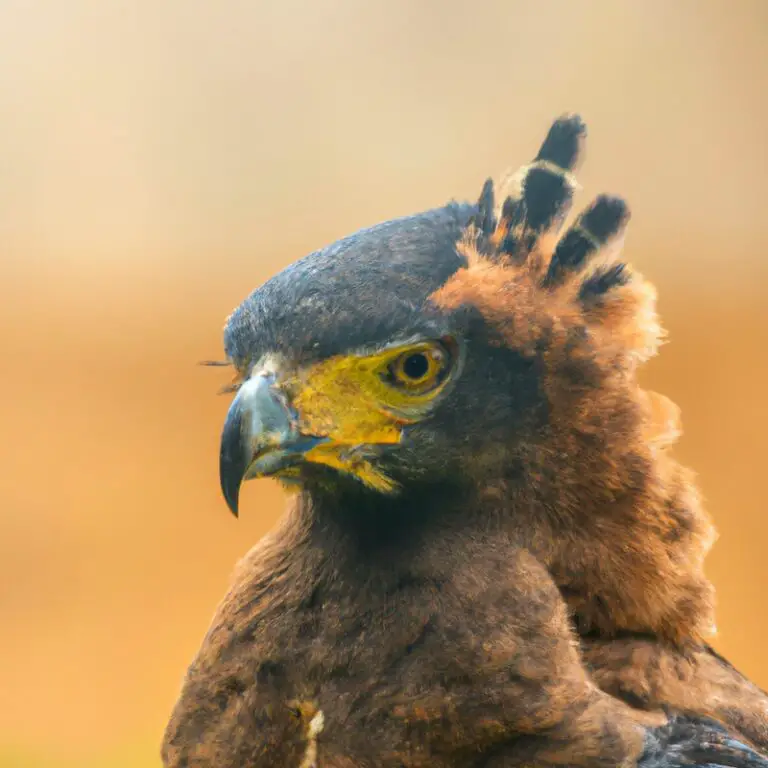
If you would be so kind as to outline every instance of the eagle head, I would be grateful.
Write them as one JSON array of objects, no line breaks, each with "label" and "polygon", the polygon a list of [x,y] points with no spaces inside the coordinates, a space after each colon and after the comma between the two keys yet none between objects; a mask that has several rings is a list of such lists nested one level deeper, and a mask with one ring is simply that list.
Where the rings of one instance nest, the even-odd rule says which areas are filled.
[{"label": "eagle head", "polygon": [[[356,486],[359,492],[385,496],[439,489],[442,494],[460,494],[469,488],[488,487],[501,477],[532,484],[589,464],[589,453],[626,452],[652,412],[647,395],[632,383],[636,363],[654,353],[660,338],[652,288],[616,258],[629,210],[621,198],[599,196],[559,238],[576,186],[572,175],[586,130],[578,116],[563,116],[553,124],[535,159],[503,184],[503,193],[488,179],[476,204],[455,203],[367,228],[299,260],[254,291],[229,317],[225,329],[225,353],[236,370],[235,395],[224,424],[220,453],[220,483],[229,508],[236,514],[242,481],[269,475],[318,495]],[[620,481],[607,475],[598,482],[597,494]]]}]

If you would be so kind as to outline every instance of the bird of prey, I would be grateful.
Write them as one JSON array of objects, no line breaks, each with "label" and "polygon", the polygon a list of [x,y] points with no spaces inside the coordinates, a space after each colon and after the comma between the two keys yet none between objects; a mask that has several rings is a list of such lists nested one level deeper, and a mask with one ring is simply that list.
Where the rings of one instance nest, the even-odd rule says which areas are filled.
[{"label": "bird of prey", "polygon": [[682,765],[768,767],[768,697],[706,645],[713,625],[712,587],[703,574],[703,559],[713,540],[713,527],[702,511],[691,476],[665,450],[677,435],[676,408],[662,396],[640,389],[637,366],[656,352],[662,336],[651,286],[619,258],[622,235],[630,214],[623,199],[601,195],[561,234],[576,184],[573,175],[586,131],[580,117],[571,115],[555,120],[535,159],[497,188],[488,180],[476,204],[454,203],[360,231],[300,260],[253,292],[229,317],[224,331],[227,360],[236,370],[234,397],[221,435],[220,476],[226,504],[237,515],[240,485],[249,478],[274,476],[295,494],[280,524],[242,560],[187,676],[163,738],[163,761],[168,768],[347,767],[635,766],[673,768]]}]

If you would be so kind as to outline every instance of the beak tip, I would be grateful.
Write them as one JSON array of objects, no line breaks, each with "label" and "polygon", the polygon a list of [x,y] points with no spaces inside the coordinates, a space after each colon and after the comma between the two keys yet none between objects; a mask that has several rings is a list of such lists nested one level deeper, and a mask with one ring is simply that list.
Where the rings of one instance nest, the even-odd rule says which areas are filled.
[{"label": "beak tip", "polygon": [[229,508],[233,516],[237,519],[239,519],[239,511],[236,503],[233,505],[229,505]]},{"label": "beak tip", "polygon": [[233,486],[227,483],[222,483],[222,494],[226,503],[228,508],[235,518],[239,518],[239,495],[240,485],[239,482]]},{"label": "beak tip", "polygon": [[239,402],[236,398],[228,414],[222,434],[219,461],[219,472],[221,492],[228,507],[234,516],[238,518],[239,508],[239,495],[250,454],[242,439],[241,422],[242,411]]}]

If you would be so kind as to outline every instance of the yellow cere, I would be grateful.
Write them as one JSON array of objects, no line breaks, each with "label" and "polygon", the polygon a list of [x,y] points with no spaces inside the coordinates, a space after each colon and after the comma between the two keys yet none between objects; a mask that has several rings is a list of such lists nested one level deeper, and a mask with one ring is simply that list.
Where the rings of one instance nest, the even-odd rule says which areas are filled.
[{"label": "yellow cere", "polygon": [[305,459],[328,465],[357,476],[365,483],[382,491],[393,490],[394,483],[362,456],[356,455],[353,449],[358,445],[395,444],[401,440],[403,427],[427,416],[431,406],[450,378],[451,353],[446,343],[434,341],[418,343],[386,349],[369,355],[336,356],[320,362],[300,372],[292,379],[283,383],[297,413],[301,433],[331,438],[305,454]]}]

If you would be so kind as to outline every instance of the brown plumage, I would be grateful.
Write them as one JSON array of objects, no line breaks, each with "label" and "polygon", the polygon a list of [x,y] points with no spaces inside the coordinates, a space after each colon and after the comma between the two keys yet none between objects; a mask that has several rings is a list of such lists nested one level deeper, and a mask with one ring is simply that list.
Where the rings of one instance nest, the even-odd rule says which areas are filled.
[{"label": "brown plumage", "polygon": [[[693,475],[666,451],[680,433],[677,408],[662,395],[642,389],[636,379],[637,366],[655,354],[664,335],[655,312],[655,289],[617,257],[629,210],[620,198],[599,197],[559,242],[552,237],[563,216],[554,214],[533,234],[522,215],[531,173],[548,174],[534,165],[524,174],[521,193],[507,200],[492,230],[471,229],[459,246],[468,261],[432,298],[449,309],[468,302],[479,309],[506,343],[541,361],[551,413],[547,430],[525,448],[530,480],[518,496],[504,484],[492,489],[504,505],[528,510],[517,533],[524,544],[549,569],[571,609],[593,677],[603,689],[647,710],[664,706],[719,718],[768,751],[768,696],[705,644],[714,631],[713,588],[703,573],[703,560],[715,538],[714,527],[702,508]],[[568,188],[564,187],[562,210],[568,206]]]},{"label": "brown plumage", "polygon": [[356,766],[449,766],[467,764],[517,734],[520,765],[536,758],[545,764],[575,764],[615,766],[642,749],[642,737],[625,709],[591,685],[568,627],[568,616],[549,577],[535,560],[493,532],[466,543],[463,530],[445,529],[439,537],[422,538],[400,554],[388,549],[371,561],[344,553],[348,546],[339,531],[318,519],[318,511],[300,502],[277,528],[240,563],[232,586],[192,667],[167,733],[164,758],[169,766],[233,768],[243,766],[292,765],[304,743],[290,708],[279,703],[296,697],[315,702],[326,718],[318,749],[321,767],[349,757]]},{"label": "brown plumage", "polygon": [[764,752],[768,752],[768,696],[708,645],[682,648],[665,644],[653,637],[616,637],[609,639],[583,638],[582,645],[584,661],[601,689],[644,711],[667,710],[710,717],[720,721]]},{"label": "brown plumage", "polygon": [[[165,735],[164,765],[184,768],[300,765],[316,747],[318,766],[457,766],[683,764],[649,761],[662,705],[719,718],[737,734],[768,747],[766,697],[704,645],[713,625],[712,588],[703,573],[703,559],[714,537],[689,473],[665,452],[677,431],[675,406],[636,384],[636,366],[656,352],[660,337],[652,288],[615,257],[628,212],[622,200],[598,197],[559,241],[557,235],[571,201],[584,124],[572,117],[556,121],[535,160],[512,181],[519,187],[496,210],[493,185],[486,183],[477,206],[446,208],[368,230],[319,252],[256,291],[228,320],[225,345],[241,381],[222,439],[222,485],[233,510],[243,475],[276,474],[300,489],[282,523],[243,560],[191,667]],[[296,431],[306,415],[290,411],[300,382],[311,382],[316,369],[350,371],[346,361],[414,342],[444,339],[438,364],[447,366],[432,400],[420,390],[406,410],[375,402],[379,432],[402,437],[381,445],[351,441],[349,420],[334,425],[330,393],[310,393],[322,399],[323,436],[307,436]],[[307,729],[318,712],[324,725],[319,735]],[[368,486],[386,477],[392,492]],[[319,442],[337,452],[313,454]],[[355,402],[356,413],[365,414],[368,401]],[[381,412],[394,414],[383,431]]]}]

